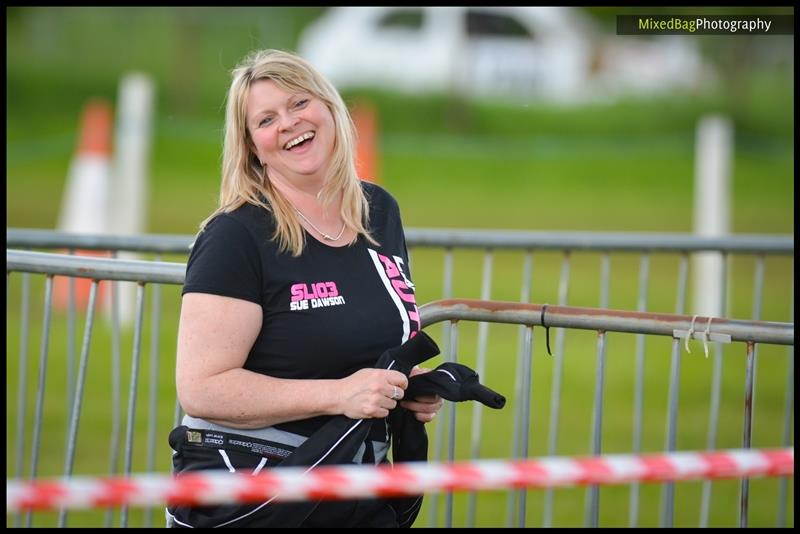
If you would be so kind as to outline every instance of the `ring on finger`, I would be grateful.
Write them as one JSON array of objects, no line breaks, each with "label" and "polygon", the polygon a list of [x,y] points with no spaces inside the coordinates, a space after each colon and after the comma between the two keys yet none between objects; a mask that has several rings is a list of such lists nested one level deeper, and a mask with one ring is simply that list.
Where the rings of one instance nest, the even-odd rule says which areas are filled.
[{"label": "ring on finger", "polygon": [[396,385],[393,385],[393,390],[392,394],[391,399],[395,400],[399,400],[400,398],[398,391],[398,389]]}]

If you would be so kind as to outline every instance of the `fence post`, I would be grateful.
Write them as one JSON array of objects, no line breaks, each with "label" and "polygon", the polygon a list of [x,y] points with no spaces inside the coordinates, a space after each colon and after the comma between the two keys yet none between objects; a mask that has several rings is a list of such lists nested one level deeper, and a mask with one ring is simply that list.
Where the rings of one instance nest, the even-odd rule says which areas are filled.
[{"label": "fence post", "polygon": [[[697,127],[695,166],[694,213],[694,235],[705,237],[720,237],[728,234],[730,225],[730,178],[732,163],[732,150],[733,132],[730,120],[720,116],[707,116],[700,120]],[[725,311],[719,308],[722,292],[726,290],[723,276],[722,255],[718,252],[703,252],[695,254],[693,291],[694,299],[693,314],[709,316],[722,316]]]}]

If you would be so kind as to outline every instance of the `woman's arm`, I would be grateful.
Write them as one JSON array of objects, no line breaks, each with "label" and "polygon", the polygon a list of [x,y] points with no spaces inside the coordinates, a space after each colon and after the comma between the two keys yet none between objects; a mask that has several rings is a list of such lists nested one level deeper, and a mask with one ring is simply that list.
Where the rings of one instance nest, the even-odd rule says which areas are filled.
[{"label": "woman's arm", "polygon": [[261,428],[279,423],[322,415],[343,414],[355,419],[387,416],[389,410],[395,407],[396,401],[390,398],[395,386],[403,390],[407,387],[407,379],[401,372],[378,369],[363,369],[341,380],[297,380],[276,378],[249,371],[242,368],[262,326],[262,310],[259,305],[245,300],[202,293],[188,293],[183,296],[178,337],[176,372],[176,386],[179,400],[186,414],[236,428]]}]

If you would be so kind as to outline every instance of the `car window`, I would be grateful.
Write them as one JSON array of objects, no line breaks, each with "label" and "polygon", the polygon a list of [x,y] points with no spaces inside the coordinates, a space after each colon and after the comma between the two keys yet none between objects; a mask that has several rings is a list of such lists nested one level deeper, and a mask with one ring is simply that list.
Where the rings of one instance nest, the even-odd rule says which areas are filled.
[{"label": "car window", "polygon": [[399,9],[390,11],[379,20],[378,25],[380,29],[392,29],[421,30],[423,23],[423,12],[419,9]]},{"label": "car window", "polygon": [[467,38],[495,37],[522,38],[533,39],[532,32],[517,20],[513,17],[500,14],[496,14],[483,11],[469,10],[467,13]]}]

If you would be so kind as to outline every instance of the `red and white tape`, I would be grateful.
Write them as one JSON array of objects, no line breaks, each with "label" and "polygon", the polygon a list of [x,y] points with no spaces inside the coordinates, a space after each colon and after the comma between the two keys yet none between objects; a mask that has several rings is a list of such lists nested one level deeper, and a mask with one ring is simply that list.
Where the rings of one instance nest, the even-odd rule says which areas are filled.
[{"label": "red and white tape", "polygon": [[168,474],[144,474],[123,478],[102,478],[84,477],[30,481],[7,480],[7,514],[22,510],[83,509],[122,505],[148,507],[169,504],[201,505],[265,501],[275,497],[275,501],[327,500],[378,497],[392,497],[442,491],[462,491],[620,484],[634,482],[654,482],[768,476],[793,476],[794,448],[756,450],[752,449],[643,455],[610,455],[581,458],[553,457],[518,461],[486,460],[448,464],[418,462],[378,466],[324,466],[305,473],[306,468],[287,468],[266,470],[256,475],[224,472],[194,472],[175,477]]}]

